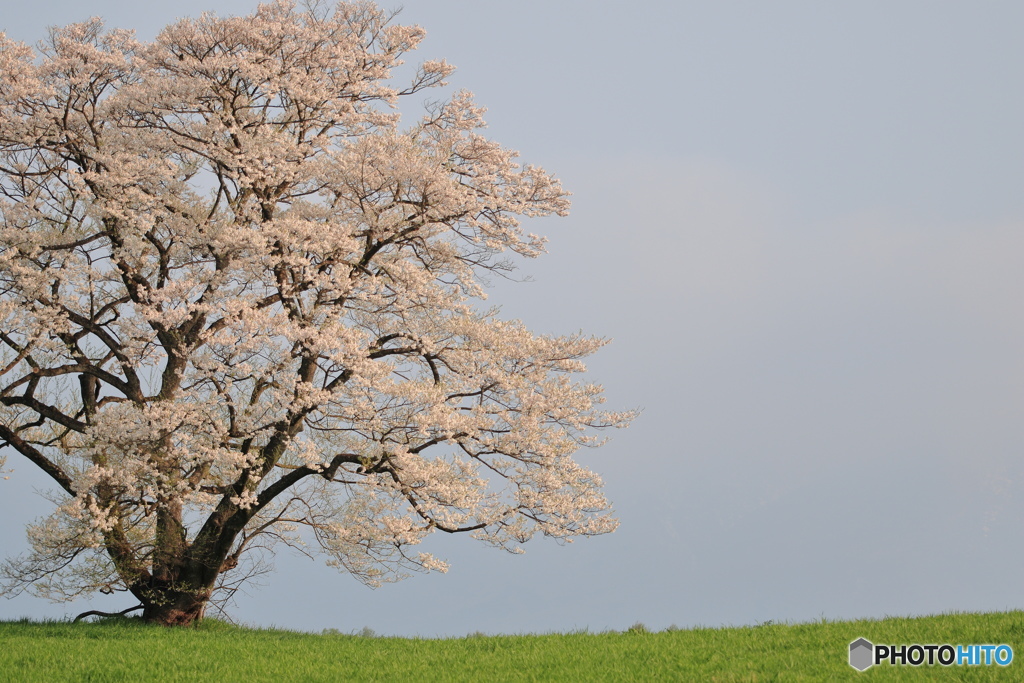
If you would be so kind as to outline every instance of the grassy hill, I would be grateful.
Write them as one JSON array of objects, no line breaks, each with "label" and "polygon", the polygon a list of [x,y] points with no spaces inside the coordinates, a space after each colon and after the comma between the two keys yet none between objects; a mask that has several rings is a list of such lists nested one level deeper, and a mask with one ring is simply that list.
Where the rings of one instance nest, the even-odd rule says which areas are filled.
[{"label": "grassy hill", "polygon": [[[246,681],[504,681],[746,681],[893,680],[1024,681],[1024,611],[983,614],[951,614],[927,617],[800,624],[767,624],[754,627],[674,630],[652,633],[638,625],[626,632],[469,637],[448,639],[415,639],[336,634],[314,634],[236,627],[209,619],[194,629],[172,629],[149,626],[132,619],[106,620],[96,623],[0,621],[0,681]],[[1008,644],[1014,648],[1014,661],[1008,666],[874,666],[861,673],[848,666],[848,644],[861,636],[878,644]]]}]

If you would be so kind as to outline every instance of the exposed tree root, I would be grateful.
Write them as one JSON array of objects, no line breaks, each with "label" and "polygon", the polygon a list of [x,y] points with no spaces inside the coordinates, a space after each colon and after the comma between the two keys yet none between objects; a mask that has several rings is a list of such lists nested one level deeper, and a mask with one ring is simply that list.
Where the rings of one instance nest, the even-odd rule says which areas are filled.
[{"label": "exposed tree root", "polygon": [[144,605],[141,604],[127,609],[120,612],[114,613],[105,612],[94,610],[84,612],[75,617],[72,623],[76,623],[85,618],[91,616],[97,616],[110,617],[123,616],[130,612],[142,609],[144,609]]}]

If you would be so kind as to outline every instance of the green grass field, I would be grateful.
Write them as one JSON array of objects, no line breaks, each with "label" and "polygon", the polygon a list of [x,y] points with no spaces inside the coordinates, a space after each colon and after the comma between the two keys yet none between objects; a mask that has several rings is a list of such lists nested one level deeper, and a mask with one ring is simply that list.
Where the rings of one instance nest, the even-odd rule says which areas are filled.
[{"label": "green grass field", "polygon": [[[941,615],[928,617],[730,628],[702,628],[651,633],[638,627],[626,632],[470,637],[447,639],[415,639],[248,629],[209,620],[192,629],[171,629],[146,625],[130,618],[89,623],[0,621],[0,681],[213,681],[232,682],[289,681],[743,681],[898,680],[1023,681],[1024,672],[1024,611],[1006,613]],[[939,643],[964,644],[1006,643],[1014,647],[1015,659],[1009,666],[875,666],[860,674],[847,664],[848,643],[859,637],[885,644]]]}]

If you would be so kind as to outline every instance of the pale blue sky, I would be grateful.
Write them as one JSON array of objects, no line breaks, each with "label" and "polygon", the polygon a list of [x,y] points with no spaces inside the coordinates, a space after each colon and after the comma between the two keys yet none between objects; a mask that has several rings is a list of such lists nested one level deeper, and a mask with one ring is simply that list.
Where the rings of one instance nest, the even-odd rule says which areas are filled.
[{"label": "pale blue sky", "polygon": [[[409,0],[399,20],[427,27],[420,59],[445,57],[459,68],[451,87],[471,89],[489,110],[490,136],[557,174],[575,195],[572,216],[529,226],[551,238],[549,256],[523,264],[533,283],[496,285],[490,300],[542,332],[595,332],[615,340],[592,361],[592,378],[605,384],[612,407],[644,407],[641,419],[602,449],[579,457],[603,475],[622,524],[616,533],[562,547],[539,538],[519,557],[477,546],[468,538],[437,538],[430,548],[453,563],[448,575],[419,576],[375,591],[307,559],[278,556],[278,574],[238,602],[235,618],[255,624],[420,635],[623,628],[641,620],[650,628],[1024,608],[1024,301],[1024,5],[1017,2],[584,2]],[[255,4],[233,0],[185,0],[164,4],[78,0],[16,4],[0,18],[10,37],[33,41],[46,27],[97,15],[148,38],[177,15],[248,13]],[[45,483],[12,454],[13,477],[0,483],[0,548],[14,553],[24,546],[22,527],[48,504],[24,488]],[[0,603],[0,618],[76,614],[87,605],[62,606],[24,597]],[[123,600],[95,600],[93,608],[129,607]]]}]

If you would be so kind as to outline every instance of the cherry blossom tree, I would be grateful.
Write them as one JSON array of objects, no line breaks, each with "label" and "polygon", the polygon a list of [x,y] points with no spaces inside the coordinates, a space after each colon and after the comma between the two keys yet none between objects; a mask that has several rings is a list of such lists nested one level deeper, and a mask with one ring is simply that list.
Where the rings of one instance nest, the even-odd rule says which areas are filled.
[{"label": "cherry blossom tree", "polygon": [[275,543],[324,553],[329,563],[371,585],[403,577],[411,570],[445,570],[445,563],[414,548],[432,532],[463,533],[514,552],[536,533],[561,539],[610,532],[616,527],[598,477],[571,459],[580,446],[598,446],[597,429],[626,426],[634,414],[601,410],[601,387],[572,378],[604,340],[581,335],[541,336],[483,306],[485,277],[513,269],[512,258],[539,256],[546,242],[520,228],[519,218],[567,213],[567,194],[553,177],[481,135],[482,111],[464,91],[426,109],[416,123],[402,124],[396,108],[400,99],[443,84],[454,69],[442,60],[425,62],[398,87],[391,72],[425,35],[367,2],[304,6],[276,1],[246,17],[185,19],[169,26],[150,44],[94,20],[53,30],[37,50],[0,35],[0,446],[40,468],[56,485],[54,514],[29,527],[30,552],[3,565],[6,592],[27,590],[58,601],[98,592],[129,591],[152,623],[187,625],[253,573]]}]

